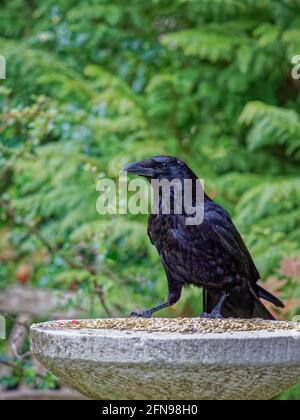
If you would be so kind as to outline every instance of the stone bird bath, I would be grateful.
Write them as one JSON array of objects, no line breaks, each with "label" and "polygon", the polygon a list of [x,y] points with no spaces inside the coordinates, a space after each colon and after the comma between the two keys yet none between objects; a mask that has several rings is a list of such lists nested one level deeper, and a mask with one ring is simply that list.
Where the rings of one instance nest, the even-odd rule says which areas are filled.
[{"label": "stone bird bath", "polygon": [[151,319],[131,318],[129,319],[111,319],[76,321],[57,321],[34,325],[31,329],[31,341],[33,353],[45,367],[59,378],[66,384],[93,399],[134,399],[255,400],[263,400],[270,399],[291,386],[300,380],[300,324],[285,323],[256,320],[205,320],[197,318],[161,319]]}]

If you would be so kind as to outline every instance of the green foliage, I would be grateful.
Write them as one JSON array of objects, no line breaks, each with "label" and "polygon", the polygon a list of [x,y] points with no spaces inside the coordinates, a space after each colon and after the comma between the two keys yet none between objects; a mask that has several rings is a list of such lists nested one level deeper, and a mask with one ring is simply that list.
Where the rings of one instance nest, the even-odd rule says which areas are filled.
[{"label": "green foliage", "polygon": [[[115,315],[125,314],[135,307],[151,305],[166,294],[164,276],[157,256],[146,237],[146,218],[142,216],[99,216],[96,211],[96,181],[107,176],[117,179],[120,168],[128,162],[157,154],[177,155],[188,162],[201,178],[205,178],[208,192],[230,210],[252,253],[264,279],[277,271],[281,259],[286,255],[295,255],[300,248],[299,210],[300,190],[300,158],[299,81],[292,79],[292,56],[300,54],[299,0],[157,0],[124,2],[120,0],[76,0],[34,2],[22,0],[3,0],[0,15],[0,53],[7,59],[7,79],[0,82],[0,198],[11,204],[15,219],[2,207],[0,211],[0,287],[14,281],[16,269],[25,262],[34,268],[30,283],[38,287],[76,288],[83,294],[93,292],[95,285],[101,288],[110,311]],[[181,314],[196,314],[202,308],[198,291],[188,289],[181,304],[164,314],[171,316]],[[299,389],[295,388],[286,398],[299,398]],[[105,315],[104,308],[99,306],[97,315]],[[34,234],[33,224],[42,237]]]},{"label": "green foliage", "polygon": [[248,145],[250,150],[254,151],[270,145],[273,146],[284,146],[284,150],[287,155],[292,155],[297,152],[300,146],[300,122],[298,114],[296,111],[279,107],[271,106],[261,102],[249,102],[245,107],[240,117],[240,122],[251,127],[251,129],[247,136]]}]

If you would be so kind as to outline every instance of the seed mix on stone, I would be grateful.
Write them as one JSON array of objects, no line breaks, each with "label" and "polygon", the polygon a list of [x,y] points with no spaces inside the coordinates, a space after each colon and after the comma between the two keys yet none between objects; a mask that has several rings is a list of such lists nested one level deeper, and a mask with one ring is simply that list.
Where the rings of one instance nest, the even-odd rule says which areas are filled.
[{"label": "seed mix on stone", "polygon": [[287,330],[296,330],[300,331],[300,324],[283,321],[267,321],[259,319],[244,320],[240,319],[220,319],[214,320],[198,318],[154,318],[150,319],[140,318],[117,318],[113,319],[79,320],[54,322],[45,325],[46,328],[79,330],[82,329],[100,329],[126,331],[132,332],[136,331],[153,332],[172,333],[172,332],[189,334],[198,333],[212,333],[266,331],[273,332]]}]

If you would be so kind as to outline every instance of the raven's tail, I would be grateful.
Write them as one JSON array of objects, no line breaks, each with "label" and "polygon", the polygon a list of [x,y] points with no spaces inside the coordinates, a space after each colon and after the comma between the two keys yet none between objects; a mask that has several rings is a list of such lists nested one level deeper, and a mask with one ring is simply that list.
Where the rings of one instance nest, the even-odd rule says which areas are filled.
[{"label": "raven's tail", "polygon": [[[259,299],[255,299],[253,311],[253,317],[262,318],[268,320],[276,320],[273,316],[267,309]],[[272,303],[276,306],[284,309],[284,305],[280,300],[264,289],[262,287],[258,286],[258,295],[259,297]]]},{"label": "raven's tail", "polygon": [[[260,297],[271,302],[275,305],[282,308],[285,306],[281,301],[259,286],[258,287],[258,295],[253,293],[249,291],[249,293],[245,301],[245,296],[242,294],[239,298],[235,299],[235,302],[230,301],[230,297],[224,304],[221,313],[224,318],[261,318],[267,320],[275,320],[274,316],[272,315],[260,300],[259,297]],[[216,295],[210,291],[204,290],[204,311],[209,314],[215,307],[219,301],[220,297],[219,295]]]},{"label": "raven's tail", "polygon": [[282,308],[284,308],[285,305],[277,298],[270,293],[264,289],[262,287],[258,286],[258,293],[259,297],[268,301],[272,303],[276,306]]},{"label": "raven's tail", "polygon": [[273,316],[263,304],[263,303],[258,300],[254,299],[253,314],[253,318],[261,318],[267,320],[275,320],[274,316]]}]

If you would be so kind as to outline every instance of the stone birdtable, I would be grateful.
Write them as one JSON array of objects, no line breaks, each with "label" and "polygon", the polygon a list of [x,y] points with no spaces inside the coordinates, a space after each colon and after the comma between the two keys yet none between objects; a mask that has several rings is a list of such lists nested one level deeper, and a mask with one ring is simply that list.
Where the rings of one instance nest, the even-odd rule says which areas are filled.
[{"label": "stone birdtable", "polygon": [[131,400],[137,399],[194,400],[268,400],[300,381],[300,324],[285,322],[274,322],[259,320],[211,320],[196,318],[154,319],[130,318],[128,319],[111,319],[68,321],[56,321],[33,325],[31,329],[31,344],[33,353],[44,366],[66,384],[92,399]]}]

